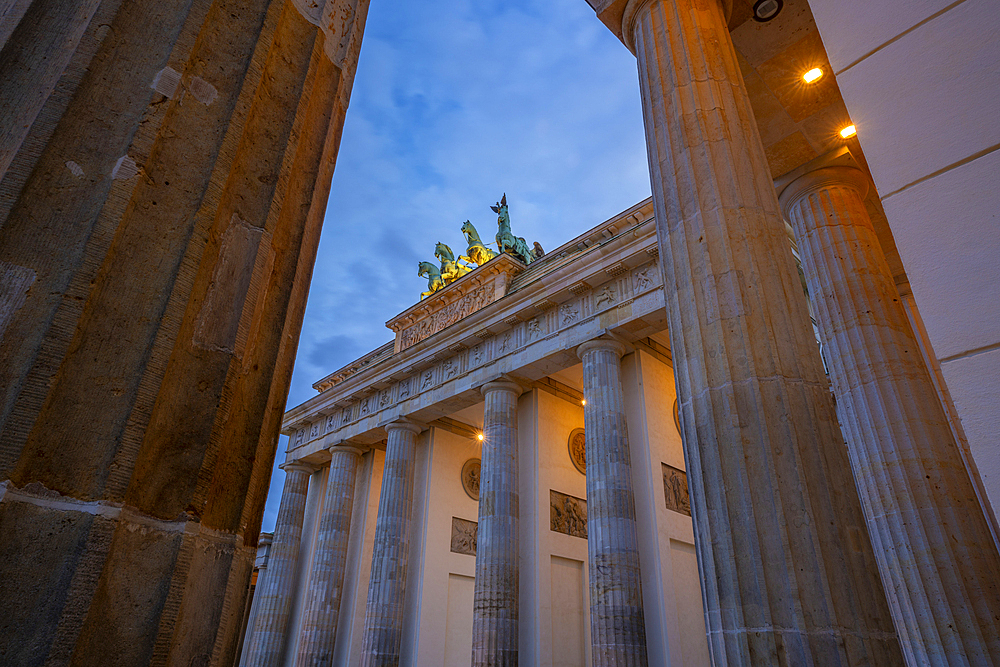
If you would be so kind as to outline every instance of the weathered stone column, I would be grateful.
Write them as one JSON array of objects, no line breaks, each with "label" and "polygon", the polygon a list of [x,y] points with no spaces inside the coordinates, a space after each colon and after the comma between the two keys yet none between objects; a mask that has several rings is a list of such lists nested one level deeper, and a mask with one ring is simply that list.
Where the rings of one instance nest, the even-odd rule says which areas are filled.
[{"label": "weathered stone column", "polygon": [[598,3],[598,15],[633,49],[637,57],[669,328],[678,394],[710,651],[715,665],[896,665],[902,661],[833,408],[794,262],[786,238],[775,192],[727,26],[721,0],[634,0]]},{"label": "weathered stone column", "polygon": [[143,664],[232,664],[309,282],[366,20],[368,0],[304,3],[275,0],[80,0],[19,0],[5,3],[0,29],[0,228],[0,486],[0,608],[12,610],[0,627],[0,649],[6,661],[101,666]]},{"label": "weathered stone column", "polygon": [[814,295],[817,325],[826,350],[840,417],[879,565],[907,663],[914,665],[1000,665],[1000,558],[970,478],[914,336],[863,201],[870,181],[858,167],[822,164],[786,185],[779,200],[794,229],[810,294]]},{"label": "weathered stone column", "polygon": [[302,463],[281,464],[286,475],[279,512],[269,555],[268,570],[262,589],[255,594],[259,599],[259,608],[255,618],[245,661],[246,667],[279,667],[284,647],[299,553],[308,481],[313,468]]},{"label": "weathered stone column", "polygon": [[519,500],[517,477],[517,400],[523,389],[516,383],[502,379],[485,384],[481,389],[485,399],[479,510],[474,599],[472,665],[476,667],[509,667],[518,665],[518,612],[519,596],[518,556]]},{"label": "weathered stone column", "polygon": [[405,419],[401,419],[386,425],[388,437],[374,541],[373,555],[366,612],[363,646],[363,666],[368,667],[394,667],[399,665],[409,549],[416,446],[416,436],[421,430],[420,425]]},{"label": "weathered stone column", "polygon": [[593,663],[595,667],[639,666],[647,664],[647,656],[634,495],[632,489],[630,456],[621,379],[621,358],[625,350],[621,343],[608,339],[597,339],[583,344],[576,351],[583,364],[584,410],[587,456],[587,513],[591,636]]},{"label": "weathered stone column", "polygon": [[362,452],[354,447],[337,445],[330,448],[331,459],[323,513],[321,518],[307,595],[307,601],[296,665],[300,667],[330,667],[333,663],[333,653],[338,623],[352,514],[357,466]]}]

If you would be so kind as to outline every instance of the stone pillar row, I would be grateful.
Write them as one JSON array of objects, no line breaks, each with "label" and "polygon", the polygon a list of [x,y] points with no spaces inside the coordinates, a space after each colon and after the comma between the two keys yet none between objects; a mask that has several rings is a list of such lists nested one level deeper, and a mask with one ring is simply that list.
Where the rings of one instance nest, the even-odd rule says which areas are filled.
[{"label": "stone pillar row", "polygon": [[840,416],[883,581],[908,665],[1000,665],[1000,558],[971,480],[911,328],[864,203],[869,179],[858,167],[822,160],[783,188],[779,201],[794,229],[810,294],[814,295],[817,326],[826,351]]},{"label": "stone pillar row", "polygon": [[[592,645],[594,665],[601,667],[647,664],[635,507],[620,369],[624,345],[613,339],[597,339],[577,349],[584,366],[585,422],[588,438],[587,475]],[[481,387],[485,400],[481,488],[473,618],[473,666],[516,666],[518,662],[518,611],[519,505],[517,477],[517,400],[523,389],[516,383],[502,377]],[[399,665],[412,510],[417,424],[403,418],[387,425],[388,438],[375,535],[364,630],[363,664],[367,666]],[[320,667],[332,664],[341,599],[359,450],[339,444],[331,448],[330,471],[309,584],[296,666]],[[267,576],[244,665],[255,667],[278,667],[284,653],[310,466],[289,463]]]},{"label": "stone pillar row", "polygon": [[620,13],[602,10],[601,17],[636,54],[671,345],[679,402],[710,651],[715,665],[899,665],[902,661],[833,406],[766,159],[729,31],[722,0],[634,0],[614,4]]}]

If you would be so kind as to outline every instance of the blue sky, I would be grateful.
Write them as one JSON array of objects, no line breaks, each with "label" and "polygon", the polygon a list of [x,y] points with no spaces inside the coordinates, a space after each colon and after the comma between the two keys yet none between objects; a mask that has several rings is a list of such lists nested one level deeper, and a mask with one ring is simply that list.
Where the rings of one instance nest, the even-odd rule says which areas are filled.
[{"label": "blue sky", "polygon": [[[486,241],[496,233],[496,216],[488,209],[506,192],[514,234],[551,249],[650,195],[635,58],[598,20],[585,0],[372,0],[351,103],[347,116],[288,399],[288,408],[315,396],[312,383],[392,338],[384,322],[416,302],[427,281],[415,275],[418,260],[434,261],[434,244],[439,241],[464,251],[461,223],[470,218]],[[275,467],[262,530],[273,531],[285,474]],[[285,437],[281,439],[276,464],[284,461]]]}]

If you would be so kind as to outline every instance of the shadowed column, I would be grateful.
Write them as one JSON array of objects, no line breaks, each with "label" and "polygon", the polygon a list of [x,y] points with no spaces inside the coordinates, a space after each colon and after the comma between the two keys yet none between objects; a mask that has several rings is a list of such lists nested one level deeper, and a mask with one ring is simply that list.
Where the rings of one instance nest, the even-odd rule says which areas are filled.
[{"label": "shadowed column", "polygon": [[974,488],[904,310],[863,200],[869,186],[868,177],[855,166],[820,165],[799,177],[784,188],[780,201],[794,229],[810,294],[814,294],[818,329],[826,351],[840,416],[890,605],[909,665],[1000,665],[1000,558]]},{"label": "shadowed column", "polygon": [[[233,663],[304,305],[367,15],[368,0],[308,3],[273,0],[18,0],[3,3],[0,31],[0,190],[0,470],[0,609],[0,662],[89,666]],[[58,496],[75,510],[41,499]]]},{"label": "shadowed column", "polygon": [[330,448],[331,458],[324,508],[317,537],[316,549],[307,593],[308,599],[301,634],[297,663],[298,667],[328,667],[332,664],[340,607],[354,497],[355,483],[361,451],[352,447],[338,445]]},{"label": "shadowed column", "polygon": [[388,437],[376,526],[364,631],[363,660],[364,667],[394,667],[399,664],[409,549],[416,446],[416,436],[421,430],[421,426],[404,419],[386,425]]},{"label": "shadowed column", "polygon": [[898,665],[902,660],[870,544],[793,259],[786,239],[775,192],[720,0],[635,0],[597,3],[599,15],[637,55],[650,171],[672,349],[710,651],[714,665]]},{"label": "shadowed column", "polygon": [[582,344],[577,350],[583,366],[587,475],[586,473],[591,638],[594,667],[642,666],[647,664],[645,626],[643,610],[634,496],[631,481],[631,466],[620,374],[621,357],[625,347],[615,340],[599,339]]},{"label": "shadowed column", "polygon": [[259,591],[259,610],[256,615],[245,662],[246,667],[278,667],[281,661],[292,600],[296,566],[298,561],[308,481],[313,468],[305,465],[293,463],[280,466],[286,473],[284,486],[274,534],[269,555],[267,575],[263,584],[263,590]]},{"label": "shadowed column", "polygon": [[481,390],[485,398],[484,420],[474,599],[472,665],[476,667],[509,667],[518,665],[518,520],[519,514],[517,476],[517,400],[523,389],[512,381],[500,380],[485,384]]}]

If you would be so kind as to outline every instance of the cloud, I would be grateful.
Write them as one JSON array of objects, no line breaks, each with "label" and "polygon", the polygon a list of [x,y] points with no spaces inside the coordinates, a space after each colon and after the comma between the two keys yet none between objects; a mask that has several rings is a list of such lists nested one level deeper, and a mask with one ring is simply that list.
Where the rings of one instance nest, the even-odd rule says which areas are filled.
[{"label": "cloud", "polygon": [[[417,261],[432,260],[435,242],[465,249],[460,224],[470,218],[486,241],[496,233],[496,216],[488,209],[506,192],[514,232],[550,250],[650,195],[635,57],[600,23],[585,0],[441,0],[431,3],[408,0],[375,0],[371,6],[308,303],[288,403],[292,407],[313,396],[312,383],[392,338],[384,322],[416,302],[427,282],[416,275]],[[264,529],[272,528],[284,476],[278,473],[268,501]]]}]

